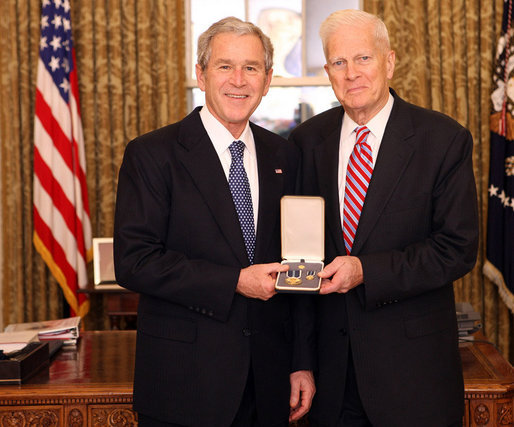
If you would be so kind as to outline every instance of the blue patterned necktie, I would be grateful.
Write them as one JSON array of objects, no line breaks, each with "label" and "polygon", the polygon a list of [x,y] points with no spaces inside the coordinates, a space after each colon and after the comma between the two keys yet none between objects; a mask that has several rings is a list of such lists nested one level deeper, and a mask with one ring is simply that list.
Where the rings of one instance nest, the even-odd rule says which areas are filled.
[{"label": "blue patterned necktie", "polygon": [[367,139],[370,132],[366,126],[360,126],[355,129],[356,135],[356,142],[347,167],[344,202],[343,231],[344,241],[348,256],[351,252],[360,217],[373,169],[372,151]]},{"label": "blue patterned necktie", "polygon": [[249,183],[243,162],[243,157],[245,145],[242,141],[234,141],[229,147],[232,158],[229,174],[229,185],[233,200],[239,220],[250,264],[253,264],[255,247],[255,229],[254,222],[253,207]]}]

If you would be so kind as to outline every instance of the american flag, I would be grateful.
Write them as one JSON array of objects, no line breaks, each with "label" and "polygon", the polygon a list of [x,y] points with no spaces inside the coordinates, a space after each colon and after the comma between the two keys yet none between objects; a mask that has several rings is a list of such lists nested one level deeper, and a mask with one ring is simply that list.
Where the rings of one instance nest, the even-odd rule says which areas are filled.
[{"label": "american flag", "polygon": [[69,0],[43,0],[36,89],[34,143],[34,232],[33,239],[35,247],[60,285],[73,315],[84,316],[89,310],[89,301],[86,294],[76,292],[81,288],[85,288],[88,282],[86,264],[92,257],[91,229],[85,172],[84,141],[80,114],[76,65],[72,38]]},{"label": "american flag", "polygon": [[513,0],[504,0],[504,6],[502,31],[498,44],[493,80],[491,127],[490,167],[489,184],[487,240],[486,261],[484,265],[484,272],[499,288],[499,292],[508,307],[514,312],[514,105],[512,89],[512,82],[514,78],[514,28],[512,20],[514,17]]}]

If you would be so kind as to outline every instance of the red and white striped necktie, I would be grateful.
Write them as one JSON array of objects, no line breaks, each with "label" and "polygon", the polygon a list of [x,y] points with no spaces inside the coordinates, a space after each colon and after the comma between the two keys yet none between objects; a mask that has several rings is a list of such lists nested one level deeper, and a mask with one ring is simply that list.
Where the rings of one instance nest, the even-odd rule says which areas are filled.
[{"label": "red and white striped necktie", "polygon": [[346,177],[343,217],[343,234],[346,250],[348,255],[351,253],[352,247],[364,202],[369,184],[373,171],[372,151],[370,146],[367,142],[367,138],[370,132],[366,126],[360,126],[355,129],[356,135],[356,142],[348,163]]}]

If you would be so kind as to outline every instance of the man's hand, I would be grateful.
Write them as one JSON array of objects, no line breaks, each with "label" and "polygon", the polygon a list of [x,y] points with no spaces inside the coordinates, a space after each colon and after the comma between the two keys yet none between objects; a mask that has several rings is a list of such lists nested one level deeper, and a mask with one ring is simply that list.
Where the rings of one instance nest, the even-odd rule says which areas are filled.
[{"label": "man's hand", "polygon": [[289,420],[290,422],[299,420],[303,416],[309,411],[316,390],[312,371],[302,370],[301,371],[297,371],[290,374],[291,391],[290,400],[290,413]]},{"label": "man's hand", "polygon": [[320,294],[339,293],[345,293],[363,282],[363,274],[362,265],[358,257],[351,256],[338,256],[319,273],[318,276],[323,279],[321,285]]},{"label": "man's hand", "polygon": [[289,270],[289,265],[277,263],[270,263],[268,264],[259,264],[250,266],[241,270],[236,290],[239,293],[250,298],[255,298],[263,300],[268,300],[276,293],[274,285],[276,280],[277,273]]}]

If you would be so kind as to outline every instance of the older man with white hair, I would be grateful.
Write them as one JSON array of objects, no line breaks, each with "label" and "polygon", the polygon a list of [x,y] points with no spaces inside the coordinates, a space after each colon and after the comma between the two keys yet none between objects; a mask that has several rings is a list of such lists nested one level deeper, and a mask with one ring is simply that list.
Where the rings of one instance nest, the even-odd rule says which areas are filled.
[{"label": "older man with white hair", "polygon": [[386,26],[376,16],[357,10],[342,10],[332,14],[323,22],[320,31],[327,63],[325,68],[340,106],[320,114],[297,127],[290,137],[301,150],[302,190],[304,194],[324,196],[326,203],[326,266],[319,275],[323,279],[318,300],[318,349],[317,394],[313,403],[311,426],[444,427],[462,425],[464,392],[452,282],[470,271],[476,260],[478,241],[477,199],[472,164],[472,138],[469,131],[447,116],[409,104],[388,87],[395,67],[395,52],[391,50]]}]

